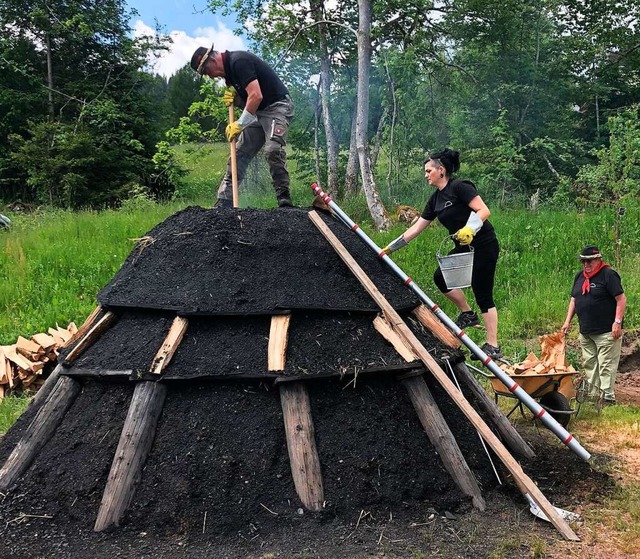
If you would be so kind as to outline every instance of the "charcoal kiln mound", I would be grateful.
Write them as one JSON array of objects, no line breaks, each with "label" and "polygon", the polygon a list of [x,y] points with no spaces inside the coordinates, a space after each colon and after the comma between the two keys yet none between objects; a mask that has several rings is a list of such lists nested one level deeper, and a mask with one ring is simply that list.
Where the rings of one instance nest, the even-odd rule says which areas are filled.
[{"label": "charcoal kiln mound", "polygon": [[[474,428],[447,393],[427,372],[424,363],[400,348],[378,306],[310,220],[308,210],[205,209],[192,207],[173,215],[142,238],[110,283],[97,296],[99,303],[41,392],[0,444],[0,489],[5,495],[0,507],[0,519],[17,539],[33,544],[33,531],[23,528],[25,518],[64,527],[65,538],[50,536],[52,546],[68,545],[71,532],[84,542],[101,541],[120,530],[166,537],[197,537],[214,547],[234,535],[248,542],[258,532],[308,530],[373,509],[386,516],[403,507],[458,511],[485,507],[482,493],[496,484],[491,464]],[[343,225],[325,214],[322,218],[444,371],[465,376],[464,356],[458,344],[434,330],[415,296]],[[485,403],[465,378],[461,393],[491,422]]]}]

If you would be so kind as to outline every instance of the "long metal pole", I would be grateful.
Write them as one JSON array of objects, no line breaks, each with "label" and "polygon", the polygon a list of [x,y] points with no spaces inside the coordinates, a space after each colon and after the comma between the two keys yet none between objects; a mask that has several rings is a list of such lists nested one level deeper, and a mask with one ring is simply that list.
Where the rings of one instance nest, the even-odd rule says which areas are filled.
[{"label": "long metal pole", "polygon": [[[239,193],[238,176],[237,165],[236,144],[236,140],[235,138],[230,141],[230,153],[232,177],[232,200],[234,209],[239,207]],[[229,124],[233,123],[235,117],[233,104],[229,108]]]},{"label": "long metal pole", "polygon": [[491,357],[481,350],[466,333],[455,324],[438,305],[431,300],[409,276],[402,271],[389,256],[385,254],[367,234],[354,222],[341,209],[320,187],[317,183],[312,183],[311,188],[316,195],[320,196],[323,201],[339,218],[342,222],[359,236],[370,249],[398,275],[405,285],[409,287],[471,352],[480,358],[481,362],[520,400],[530,409],[533,414],[567,446],[586,462],[591,456],[569,432],[563,427],[522,388],[493,361]]}]

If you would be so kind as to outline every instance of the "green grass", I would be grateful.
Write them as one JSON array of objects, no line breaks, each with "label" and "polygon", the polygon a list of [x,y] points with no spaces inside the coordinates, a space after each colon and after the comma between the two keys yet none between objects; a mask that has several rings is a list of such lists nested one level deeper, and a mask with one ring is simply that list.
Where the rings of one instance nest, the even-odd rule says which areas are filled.
[{"label": "green grass", "polygon": [[30,397],[22,396],[12,396],[0,400],[0,434],[5,433],[9,428],[18,418],[24,410],[29,402]]}]

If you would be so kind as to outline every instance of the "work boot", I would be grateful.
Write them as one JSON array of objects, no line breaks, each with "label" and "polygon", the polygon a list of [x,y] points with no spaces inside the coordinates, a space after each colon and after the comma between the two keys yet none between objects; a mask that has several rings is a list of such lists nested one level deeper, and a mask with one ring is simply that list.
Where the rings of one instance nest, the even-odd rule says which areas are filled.
[{"label": "work boot", "polygon": [[279,207],[284,208],[289,208],[293,207],[292,201],[291,201],[290,197],[286,196],[282,196],[277,198],[277,202]]},{"label": "work boot", "polygon": [[218,198],[214,206],[214,208],[233,208],[233,201],[229,199]]},{"label": "work boot", "polygon": [[[493,346],[486,342],[481,348],[482,351],[494,360],[501,360],[502,358],[501,350],[499,346]],[[471,360],[479,361],[481,357],[479,357],[474,354],[471,355]]]},{"label": "work boot", "polygon": [[478,325],[480,322],[478,316],[476,312],[471,310],[472,311],[466,311],[461,313],[455,321],[457,326],[462,329],[472,327]]}]

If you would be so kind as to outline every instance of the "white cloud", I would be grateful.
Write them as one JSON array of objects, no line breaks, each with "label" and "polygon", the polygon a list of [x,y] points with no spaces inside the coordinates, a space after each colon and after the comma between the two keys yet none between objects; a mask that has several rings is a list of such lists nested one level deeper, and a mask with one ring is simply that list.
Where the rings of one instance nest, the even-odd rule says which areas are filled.
[{"label": "white cloud", "polygon": [[[153,58],[149,60],[151,70],[167,78],[173,75],[176,71],[189,62],[195,50],[201,46],[209,47],[213,43],[218,51],[233,50],[247,50],[243,39],[233,34],[233,31],[218,21],[215,27],[202,27],[194,30],[194,36],[189,35],[183,30],[173,30],[169,34],[173,42],[168,51],[164,51],[159,58]],[[134,37],[154,36],[156,31],[141,20],[137,20],[134,25]]]}]

